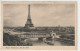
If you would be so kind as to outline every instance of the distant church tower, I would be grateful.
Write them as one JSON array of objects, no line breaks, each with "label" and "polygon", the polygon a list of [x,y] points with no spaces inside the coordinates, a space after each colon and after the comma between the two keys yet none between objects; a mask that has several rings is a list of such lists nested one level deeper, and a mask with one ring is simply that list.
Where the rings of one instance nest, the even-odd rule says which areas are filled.
[{"label": "distant church tower", "polygon": [[26,28],[34,27],[32,23],[31,17],[30,14],[30,5],[28,5],[28,16],[27,21],[25,25],[25,29]]}]

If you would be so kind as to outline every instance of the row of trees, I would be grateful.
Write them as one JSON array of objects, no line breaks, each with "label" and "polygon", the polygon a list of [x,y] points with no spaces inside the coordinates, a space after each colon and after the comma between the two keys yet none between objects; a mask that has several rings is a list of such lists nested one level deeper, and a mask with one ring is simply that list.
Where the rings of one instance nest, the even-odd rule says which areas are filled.
[{"label": "row of trees", "polygon": [[22,41],[19,37],[18,37],[14,35],[10,35],[7,33],[3,33],[3,45],[6,46],[26,46],[30,45],[30,44],[26,42],[27,43],[23,42]]}]

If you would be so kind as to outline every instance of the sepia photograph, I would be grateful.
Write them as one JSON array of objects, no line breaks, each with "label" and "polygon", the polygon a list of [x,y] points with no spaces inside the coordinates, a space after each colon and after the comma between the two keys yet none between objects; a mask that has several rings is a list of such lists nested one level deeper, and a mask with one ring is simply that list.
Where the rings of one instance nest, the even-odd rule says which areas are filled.
[{"label": "sepia photograph", "polygon": [[35,3],[33,2],[25,4],[17,4],[13,2],[13,3],[8,4],[8,3],[3,4],[3,46],[49,46],[47,47],[52,46],[75,46],[76,34],[76,5],[75,3],[77,2],[69,2],[71,3],[63,2],[59,3],[55,2],[51,3],[43,3],[45,2],[39,3]]}]

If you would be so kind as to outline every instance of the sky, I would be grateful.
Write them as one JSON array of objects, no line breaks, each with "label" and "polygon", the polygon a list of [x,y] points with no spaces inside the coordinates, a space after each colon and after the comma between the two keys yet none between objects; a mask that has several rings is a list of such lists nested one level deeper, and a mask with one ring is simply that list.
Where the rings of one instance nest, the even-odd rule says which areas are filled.
[{"label": "sky", "polygon": [[[75,26],[75,5],[73,4],[31,4],[30,7],[31,7],[30,10],[30,15],[32,20],[32,24],[33,23],[35,27],[40,26],[59,26],[57,25],[64,26]],[[3,7],[3,23],[4,27],[24,27],[26,23],[28,15],[28,5],[26,4],[4,4]]]}]

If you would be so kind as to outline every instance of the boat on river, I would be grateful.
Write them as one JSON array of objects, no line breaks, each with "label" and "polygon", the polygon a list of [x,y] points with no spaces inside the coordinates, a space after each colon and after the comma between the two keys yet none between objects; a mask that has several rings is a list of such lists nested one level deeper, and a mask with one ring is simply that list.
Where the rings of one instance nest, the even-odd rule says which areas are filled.
[{"label": "boat on river", "polygon": [[44,42],[50,45],[54,45],[54,38],[55,40],[56,33],[52,32],[51,31],[50,37],[46,38],[46,40]]}]

